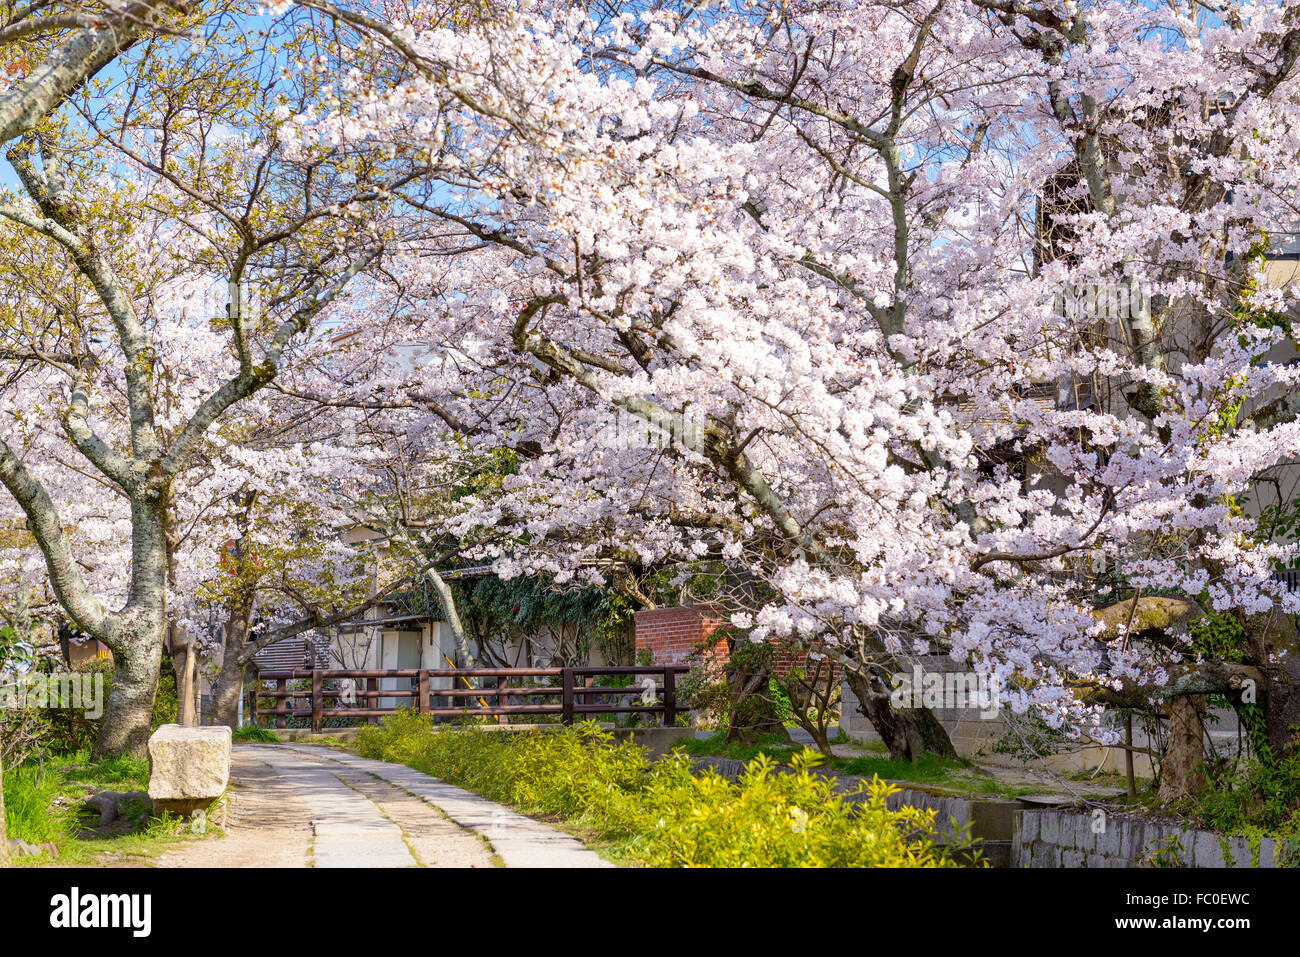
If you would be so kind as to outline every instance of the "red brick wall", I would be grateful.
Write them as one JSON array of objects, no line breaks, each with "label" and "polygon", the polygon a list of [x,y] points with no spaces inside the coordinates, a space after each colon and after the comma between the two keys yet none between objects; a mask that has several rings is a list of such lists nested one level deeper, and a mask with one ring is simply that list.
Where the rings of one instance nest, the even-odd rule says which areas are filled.
[{"label": "red brick wall", "polygon": [[[680,606],[639,611],[634,614],[635,646],[639,658],[643,649],[648,649],[655,664],[679,664],[724,622],[720,610],[710,606]],[[726,642],[720,640],[714,648],[714,656],[723,663],[727,660]]]},{"label": "red brick wall", "polygon": [[[817,671],[818,661],[810,659],[808,652],[789,645],[779,645],[776,650],[776,657],[774,671],[779,675],[786,676],[792,667],[801,667],[805,676],[810,676],[814,674],[824,675],[828,674],[828,663],[822,660],[820,673]],[[829,673],[834,680],[838,680],[839,668],[838,664],[829,663]]]},{"label": "red brick wall", "polygon": [[[724,624],[724,612],[713,605],[671,607],[636,612],[634,616],[635,632],[635,646],[638,656],[644,648],[651,652],[653,663],[660,664],[680,663],[700,645],[703,640]],[[783,676],[795,665],[803,666],[806,673],[811,673],[816,663],[807,663],[807,652],[783,645],[777,648],[775,671]],[[727,643],[721,639],[713,648],[714,660],[723,665],[728,659]]]}]

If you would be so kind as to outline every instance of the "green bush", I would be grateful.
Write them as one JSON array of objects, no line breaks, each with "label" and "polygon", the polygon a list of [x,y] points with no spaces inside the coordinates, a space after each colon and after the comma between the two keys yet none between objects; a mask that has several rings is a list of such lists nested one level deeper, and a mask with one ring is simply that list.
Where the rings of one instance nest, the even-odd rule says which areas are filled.
[{"label": "green bush", "polygon": [[1226,833],[1250,835],[1256,832],[1284,836],[1300,836],[1300,753],[1292,753],[1280,761],[1270,764],[1254,760],[1236,766],[1228,765],[1207,767],[1206,786],[1191,813],[1206,827]]},{"label": "green bush", "polygon": [[631,859],[650,866],[895,867],[954,866],[953,857],[935,844],[934,813],[909,807],[890,812],[884,801],[894,789],[877,778],[846,794],[835,793],[833,780],[812,772],[821,757],[809,749],[794,758],[790,772],[778,771],[766,756],[752,761],[735,782],[710,771],[696,772],[689,756],[680,752],[653,762],[647,750],[628,741],[620,742],[594,724],[526,732],[487,731],[474,728],[434,728],[429,718],[405,709],[359,732],[356,749],[364,756],[402,763],[529,813],[558,818],[612,843]]}]

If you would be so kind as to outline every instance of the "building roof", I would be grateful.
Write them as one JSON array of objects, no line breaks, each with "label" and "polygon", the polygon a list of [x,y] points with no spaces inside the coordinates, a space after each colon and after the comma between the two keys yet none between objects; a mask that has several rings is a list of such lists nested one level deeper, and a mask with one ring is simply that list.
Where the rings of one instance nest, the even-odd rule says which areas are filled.
[{"label": "building roof", "polygon": [[260,650],[253,657],[253,662],[259,671],[278,671],[329,667],[330,662],[329,643],[316,637],[299,636],[279,641]]}]

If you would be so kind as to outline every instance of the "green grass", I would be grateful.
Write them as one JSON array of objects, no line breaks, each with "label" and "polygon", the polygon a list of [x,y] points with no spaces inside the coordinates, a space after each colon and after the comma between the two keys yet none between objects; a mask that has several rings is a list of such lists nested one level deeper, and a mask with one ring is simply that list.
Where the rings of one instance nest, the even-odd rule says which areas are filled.
[{"label": "green grass", "polygon": [[92,762],[88,752],[81,752],[61,756],[56,759],[56,765],[67,780],[85,782],[106,790],[130,791],[145,790],[148,784],[149,770],[147,761],[123,756],[111,757],[97,764]]},{"label": "green grass", "polygon": [[788,763],[791,758],[803,750],[802,746],[791,744],[782,740],[778,735],[762,735],[754,744],[748,745],[724,742],[722,733],[718,733],[709,738],[692,738],[674,743],[674,749],[680,749],[693,756],[707,756],[722,757],[744,761],[752,760],[763,754],[782,764]]},{"label": "green grass", "polygon": [[834,768],[841,773],[866,776],[877,776],[884,779],[909,781],[919,783],[941,784],[968,771],[973,766],[969,760],[946,758],[930,754],[922,754],[916,761],[898,760],[881,756],[865,756],[848,759],[838,759],[833,762]]},{"label": "green grass", "polygon": [[66,836],[69,814],[67,810],[52,806],[61,791],[61,779],[48,768],[43,772],[35,765],[27,765],[12,769],[5,769],[3,781],[7,835],[33,844],[61,841]]},{"label": "green grass", "polygon": [[[85,799],[92,791],[142,791],[147,788],[149,773],[147,761],[118,757],[94,764],[86,751],[47,758],[42,768],[33,763],[4,770],[3,778],[8,836],[38,845],[52,842],[59,848],[58,864],[62,866],[93,866],[99,864],[120,864],[129,858],[150,859],[178,841],[190,839],[190,834],[176,822],[151,819],[151,802],[142,798],[124,808],[123,823],[109,833],[89,833],[83,829],[96,823],[94,816],[80,813]],[[49,856],[13,859],[10,863],[21,868],[51,863]]]},{"label": "green grass", "polygon": [[281,738],[271,730],[254,725],[245,725],[233,730],[232,737],[235,742],[272,743],[280,742]]}]

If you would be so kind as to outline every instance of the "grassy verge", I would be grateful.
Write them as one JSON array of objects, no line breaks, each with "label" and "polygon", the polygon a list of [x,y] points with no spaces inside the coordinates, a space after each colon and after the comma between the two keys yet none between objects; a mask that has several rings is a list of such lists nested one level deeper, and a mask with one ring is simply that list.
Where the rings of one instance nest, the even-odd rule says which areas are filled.
[{"label": "grassy verge", "polygon": [[620,742],[594,724],[507,734],[473,728],[434,730],[429,718],[403,710],[360,732],[355,749],[364,756],[402,763],[530,814],[560,822],[599,841],[610,858],[648,866],[860,866],[919,867],[954,866],[953,849],[936,845],[934,814],[913,808],[889,811],[884,800],[893,789],[882,780],[864,781],[849,794],[836,793],[834,781],[811,770],[820,757],[809,751],[791,757],[791,773],[773,773],[774,763],[766,757],[754,759],[736,782],[709,771],[695,772],[691,758],[683,752],[655,762],[647,750],[629,741]]},{"label": "grassy verge", "polygon": [[152,859],[172,844],[193,838],[189,828],[175,817],[153,818],[148,800],[129,802],[120,819],[101,828],[97,826],[97,814],[82,811],[86,796],[99,791],[144,791],[149,783],[147,762],[118,757],[94,765],[85,751],[47,759],[42,767],[33,763],[5,770],[3,780],[8,836],[37,846],[52,843],[58,847],[57,860],[48,855],[11,859],[12,866],[21,867],[59,865],[64,866],[127,865]]}]

